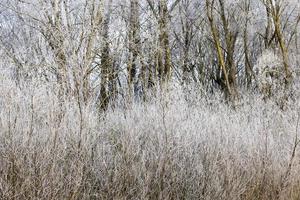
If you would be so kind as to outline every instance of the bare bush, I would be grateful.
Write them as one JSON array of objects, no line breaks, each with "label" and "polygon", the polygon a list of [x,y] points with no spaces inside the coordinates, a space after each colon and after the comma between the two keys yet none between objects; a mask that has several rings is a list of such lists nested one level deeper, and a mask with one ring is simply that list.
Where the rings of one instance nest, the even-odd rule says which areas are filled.
[{"label": "bare bush", "polygon": [[0,200],[39,199],[190,199],[242,199],[300,199],[299,125],[300,98],[299,87],[299,35],[300,28],[299,0],[96,0],[0,0]]},{"label": "bare bush", "polygon": [[85,106],[81,115],[75,101],[66,102],[64,112],[61,116],[58,109],[59,100],[50,88],[32,88],[28,91],[19,90],[12,84],[11,89],[1,87],[0,142],[0,199],[7,199],[299,199],[299,161],[296,141],[298,112],[292,106],[286,111],[280,110],[276,105],[258,100],[254,100],[252,96],[243,100],[245,104],[233,110],[212,96],[210,101],[201,98],[188,103],[178,92],[178,88],[171,90],[162,97],[142,105],[134,105],[129,109],[114,109],[100,116],[93,112],[93,106]]}]

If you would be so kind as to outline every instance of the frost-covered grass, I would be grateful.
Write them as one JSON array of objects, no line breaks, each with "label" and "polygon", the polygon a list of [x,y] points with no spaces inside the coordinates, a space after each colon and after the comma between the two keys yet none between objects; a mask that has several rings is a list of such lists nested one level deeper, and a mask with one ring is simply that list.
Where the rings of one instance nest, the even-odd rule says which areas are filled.
[{"label": "frost-covered grass", "polygon": [[235,110],[220,101],[217,97],[194,98],[187,102],[178,91],[169,93],[144,104],[136,104],[123,109],[110,110],[105,115],[97,116],[94,106],[84,106],[81,118],[77,103],[71,101],[64,104],[64,111],[60,112],[58,100],[48,87],[28,87],[21,89],[11,86],[11,88],[1,87],[0,108],[0,199],[172,199],[290,199],[300,199],[300,163],[298,148],[294,149],[297,134],[298,106],[292,102],[284,112],[271,102],[263,102],[259,96],[251,95],[238,103]]}]

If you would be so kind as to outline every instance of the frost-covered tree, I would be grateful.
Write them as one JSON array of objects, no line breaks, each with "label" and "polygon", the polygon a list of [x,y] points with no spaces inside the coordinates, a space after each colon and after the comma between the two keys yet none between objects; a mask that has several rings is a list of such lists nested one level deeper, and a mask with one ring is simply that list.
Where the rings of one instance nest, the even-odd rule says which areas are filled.
[{"label": "frost-covered tree", "polygon": [[300,9],[297,1],[248,0],[234,1],[212,0],[203,1],[195,0],[163,0],[159,1],[147,0],[117,1],[106,0],[90,1],[80,0],[24,1],[14,0],[1,2],[1,49],[3,60],[9,61],[16,81],[22,81],[29,77],[35,78],[40,77],[59,86],[58,94],[62,100],[75,97],[80,102],[85,104],[90,101],[106,107],[117,102],[121,103],[133,99],[145,99],[147,93],[160,85],[168,87],[166,83],[182,83],[182,86],[196,85],[208,92],[222,91],[229,100],[244,95],[238,92],[244,88],[255,90],[261,79],[256,74],[252,68],[259,63],[265,52],[272,52],[280,58],[284,72],[285,85],[293,84],[298,78],[297,65],[299,65],[299,35]]}]

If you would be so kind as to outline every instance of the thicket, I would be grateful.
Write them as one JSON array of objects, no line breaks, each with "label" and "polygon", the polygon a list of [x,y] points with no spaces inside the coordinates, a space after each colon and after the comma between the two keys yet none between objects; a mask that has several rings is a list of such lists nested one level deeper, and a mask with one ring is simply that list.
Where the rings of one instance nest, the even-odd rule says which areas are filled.
[{"label": "thicket", "polygon": [[0,199],[211,199],[300,199],[299,121],[300,117],[299,68],[299,39],[300,5],[298,1],[285,0],[130,0],[2,0],[0,4]]}]

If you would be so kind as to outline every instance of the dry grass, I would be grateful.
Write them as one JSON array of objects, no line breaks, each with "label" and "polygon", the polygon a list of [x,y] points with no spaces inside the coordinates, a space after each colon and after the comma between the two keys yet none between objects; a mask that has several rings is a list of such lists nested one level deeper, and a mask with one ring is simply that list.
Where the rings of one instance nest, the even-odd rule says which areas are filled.
[{"label": "dry grass", "polygon": [[162,99],[154,100],[144,105],[135,105],[128,109],[111,110],[104,116],[96,116],[93,105],[84,107],[81,124],[77,103],[64,103],[64,111],[60,111],[57,99],[47,88],[31,88],[19,90],[13,87],[9,89],[2,89],[0,116],[0,199],[141,199],[231,199],[300,199],[300,162],[298,151],[295,145],[298,114],[296,105],[290,105],[286,111],[282,111],[271,103],[266,103],[249,97],[242,105],[233,110],[216,99],[210,100],[198,99],[188,103],[180,97],[171,93]]}]

